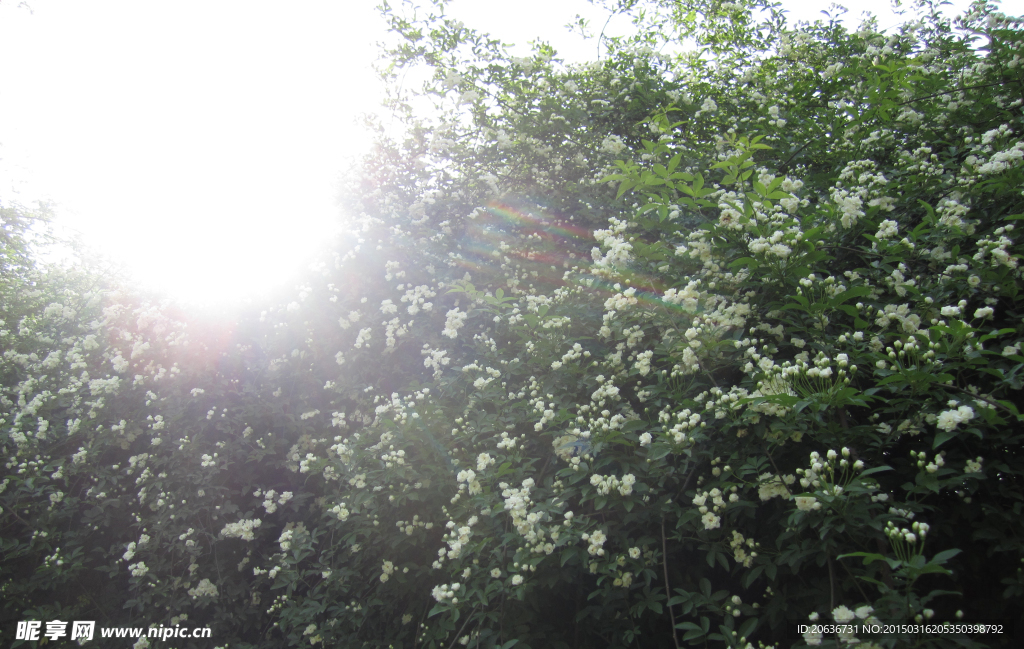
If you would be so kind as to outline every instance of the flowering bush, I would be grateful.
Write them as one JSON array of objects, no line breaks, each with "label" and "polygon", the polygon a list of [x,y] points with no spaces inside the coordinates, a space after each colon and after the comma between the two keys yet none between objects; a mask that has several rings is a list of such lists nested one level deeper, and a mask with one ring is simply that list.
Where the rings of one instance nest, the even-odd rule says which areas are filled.
[{"label": "flowering bush", "polygon": [[[4,209],[4,275],[0,287],[3,477],[0,482],[2,634],[21,619],[98,619],[103,624],[206,625],[221,646],[507,647],[844,645],[854,637],[793,630],[807,621],[964,622],[1019,619],[1024,592],[1020,391],[1023,335],[1016,222],[1023,211],[1021,23],[980,4],[954,23],[930,13],[887,36],[868,21],[854,34],[835,23],[791,27],[763,3],[697,2],[636,9],[637,37],[610,40],[605,59],[585,66],[563,66],[545,45],[524,59],[446,17],[385,11],[397,36],[386,75],[411,67],[427,82],[416,97],[395,94],[392,107],[405,129],[384,131],[347,196],[357,228],[288,295],[224,324],[203,322],[97,282],[88,269],[59,270],[30,261],[23,212]],[[858,633],[862,646],[995,646],[1007,636]],[[664,45],[686,41],[704,48],[670,55]],[[410,108],[429,99],[438,110],[425,118]]]}]

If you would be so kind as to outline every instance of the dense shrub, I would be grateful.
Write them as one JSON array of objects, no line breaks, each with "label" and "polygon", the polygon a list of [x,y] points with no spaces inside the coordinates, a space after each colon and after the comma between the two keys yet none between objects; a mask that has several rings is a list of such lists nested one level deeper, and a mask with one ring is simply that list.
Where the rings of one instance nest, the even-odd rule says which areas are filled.
[{"label": "dense shrub", "polygon": [[[606,58],[584,66],[563,66],[546,45],[527,58],[508,57],[498,44],[440,15],[385,10],[396,36],[384,73],[396,79],[392,110],[402,129],[380,122],[377,145],[346,195],[353,231],[285,298],[224,321],[204,321],[101,282],[86,268],[57,269],[24,261],[24,212],[5,208],[2,361],[2,638],[10,642],[17,619],[96,619],[100,625],[210,626],[217,646],[511,647],[838,646],[852,639],[794,632],[807,621],[970,622],[1019,619],[1024,595],[1020,375],[1024,366],[1017,222],[1024,212],[1021,23],[980,4],[955,23],[929,13],[887,36],[869,22],[852,34],[836,22],[792,27],[762,3],[634,4],[639,36],[609,41]],[[1000,646],[1009,636],[891,633],[860,637],[865,646]],[[401,96],[398,79],[426,79],[422,91]],[[670,55],[680,42],[699,47]]]}]

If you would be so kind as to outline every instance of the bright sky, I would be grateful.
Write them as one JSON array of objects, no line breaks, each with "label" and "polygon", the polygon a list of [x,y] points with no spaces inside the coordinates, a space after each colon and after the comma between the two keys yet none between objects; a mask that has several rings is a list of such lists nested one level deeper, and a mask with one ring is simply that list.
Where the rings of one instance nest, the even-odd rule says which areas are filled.
[{"label": "bright sky", "polygon": [[[376,110],[380,91],[370,67],[385,25],[368,2],[313,0],[286,3],[257,0],[179,0],[170,4],[129,0],[28,0],[31,12],[14,0],[0,0],[0,203],[32,204],[40,198],[55,199],[60,222],[132,270],[143,284],[198,303],[232,302],[283,282],[310,260],[311,250],[345,225],[335,204],[336,184],[348,160],[363,150],[368,141],[357,125],[357,115]],[[553,43],[568,61],[594,57],[596,46],[569,36],[564,26],[578,14],[588,15],[598,33],[607,15],[582,0],[518,0],[513,4],[482,0],[456,0],[447,5],[448,12],[468,25],[521,45],[538,36]],[[795,18],[817,19],[820,3],[789,0]],[[858,10],[884,10],[886,2],[859,0]],[[629,27],[621,21],[608,27],[611,34]]]}]

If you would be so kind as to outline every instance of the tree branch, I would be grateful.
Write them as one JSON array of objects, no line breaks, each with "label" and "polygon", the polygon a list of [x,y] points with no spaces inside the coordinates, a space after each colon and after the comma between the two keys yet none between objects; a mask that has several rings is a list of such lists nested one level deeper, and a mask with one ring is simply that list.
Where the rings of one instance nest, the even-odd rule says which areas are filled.
[{"label": "tree branch", "polygon": [[830,611],[835,610],[835,595],[834,572],[831,556],[827,554],[827,561],[829,573],[830,595]]},{"label": "tree branch", "polygon": [[994,402],[984,397],[972,393],[965,389],[955,385],[946,385],[945,387],[953,389],[970,396],[975,399],[985,402],[994,407],[1000,408],[1015,418],[1019,420],[1020,416],[998,402]]},{"label": "tree branch", "polygon": [[676,629],[676,624],[673,610],[670,603],[671,597],[671,592],[667,567],[667,544],[664,524],[665,520],[663,514],[661,522],[661,535],[663,550],[663,575],[667,599],[666,604],[669,611],[672,628],[671,630],[673,642],[676,649],[681,649],[677,638]]},{"label": "tree branch", "polygon": [[472,613],[476,612],[477,608],[474,608],[472,612],[467,616],[465,621],[460,629],[456,633],[452,643],[449,645],[448,649],[454,649],[454,647],[458,642],[459,636],[468,624],[472,618]]}]

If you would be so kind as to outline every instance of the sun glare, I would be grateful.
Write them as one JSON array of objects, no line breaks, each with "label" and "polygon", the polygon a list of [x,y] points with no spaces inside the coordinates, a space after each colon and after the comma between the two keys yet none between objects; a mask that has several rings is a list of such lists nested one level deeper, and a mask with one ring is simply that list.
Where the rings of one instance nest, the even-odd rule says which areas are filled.
[{"label": "sun glare", "polygon": [[[256,1],[145,3],[126,0],[30,0],[28,9],[16,2],[0,3],[0,202],[30,204],[39,199],[54,200],[61,224],[128,269],[143,287],[163,291],[180,301],[204,304],[233,303],[282,284],[309,262],[314,250],[346,227],[336,203],[337,183],[350,162],[368,148],[370,136],[357,125],[357,115],[378,110],[382,90],[371,68],[385,25],[370,3],[323,0],[287,4]],[[596,56],[596,45],[571,34],[563,27],[581,13],[590,21],[590,32],[628,32],[628,25],[608,21],[608,11],[579,0],[556,3],[528,0],[517,6],[461,0],[446,6],[450,15],[518,47],[515,52],[526,55],[525,43],[537,37],[551,41],[570,63]],[[816,19],[800,3],[788,3],[792,18]],[[869,8],[884,12],[883,3],[874,1]]]},{"label": "sun glare", "polygon": [[82,234],[87,243],[125,265],[146,288],[162,290],[183,301],[203,303],[235,301],[281,283],[309,261],[310,252],[344,226],[335,203],[338,179],[352,157],[365,150],[370,138],[357,125],[357,115],[377,109],[379,92],[371,67],[378,19],[368,3],[313,2],[290,5],[257,2],[175,3],[52,1],[31,3],[32,13],[12,2],[0,6],[0,152],[4,173],[3,200],[30,203],[39,198],[56,200],[58,218],[65,227]]}]

